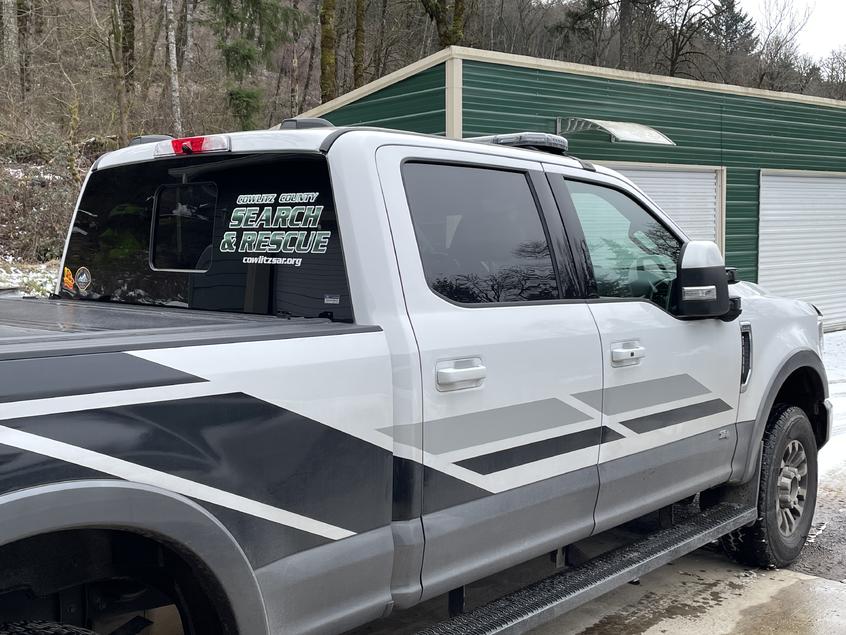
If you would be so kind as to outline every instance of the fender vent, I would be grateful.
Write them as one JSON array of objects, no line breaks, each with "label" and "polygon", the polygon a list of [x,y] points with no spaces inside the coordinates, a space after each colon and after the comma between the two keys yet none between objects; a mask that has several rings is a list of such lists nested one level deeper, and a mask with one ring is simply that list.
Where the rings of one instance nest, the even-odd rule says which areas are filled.
[{"label": "fender vent", "polygon": [[741,322],[741,358],[742,363],[741,370],[741,391],[745,390],[748,385],[752,370],[752,333],[751,324],[747,322]]}]

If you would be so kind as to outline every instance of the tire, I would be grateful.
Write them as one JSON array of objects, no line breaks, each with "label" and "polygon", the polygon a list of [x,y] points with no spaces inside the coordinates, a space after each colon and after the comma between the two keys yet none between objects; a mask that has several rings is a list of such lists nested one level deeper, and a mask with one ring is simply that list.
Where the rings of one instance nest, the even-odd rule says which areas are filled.
[{"label": "tire", "polygon": [[25,622],[17,622],[4,624],[0,624],[0,635],[97,635],[95,632],[82,628],[50,622],[38,621],[29,621]]},{"label": "tire", "polygon": [[745,565],[768,568],[783,568],[795,561],[803,548],[812,523],[817,495],[817,445],[809,419],[801,408],[778,404],[772,413],[764,436],[758,497],[758,519],[753,525],[739,529],[722,538],[723,548],[733,560]]}]

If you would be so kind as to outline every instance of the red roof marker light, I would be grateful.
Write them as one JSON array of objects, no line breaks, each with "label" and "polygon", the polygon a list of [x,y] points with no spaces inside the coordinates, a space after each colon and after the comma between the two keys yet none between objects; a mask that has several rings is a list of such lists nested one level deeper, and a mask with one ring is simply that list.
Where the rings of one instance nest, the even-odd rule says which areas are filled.
[{"label": "red roof marker light", "polygon": [[230,150],[230,141],[228,136],[224,135],[211,135],[207,136],[199,136],[165,140],[157,143],[154,148],[154,157],[167,157],[214,152],[224,152]]}]

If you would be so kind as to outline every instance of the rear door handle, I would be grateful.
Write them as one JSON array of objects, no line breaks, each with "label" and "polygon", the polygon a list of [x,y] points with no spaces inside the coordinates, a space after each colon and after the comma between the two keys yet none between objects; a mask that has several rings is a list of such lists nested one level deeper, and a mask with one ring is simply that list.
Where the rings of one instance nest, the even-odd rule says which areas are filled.
[{"label": "rear door handle", "polygon": [[446,391],[477,387],[483,383],[488,371],[479,358],[474,359],[458,360],[447,362],[439,363],[436,370],[438,390]]},{"label": "rear door handle", "polygon": [[628,346],[624,345],[611,350],[611,359],[612,363],[622,364],[626,362],[633,362],[641,359],[645,357],[646,353],[645,347],[638,345],[632,345]]}]

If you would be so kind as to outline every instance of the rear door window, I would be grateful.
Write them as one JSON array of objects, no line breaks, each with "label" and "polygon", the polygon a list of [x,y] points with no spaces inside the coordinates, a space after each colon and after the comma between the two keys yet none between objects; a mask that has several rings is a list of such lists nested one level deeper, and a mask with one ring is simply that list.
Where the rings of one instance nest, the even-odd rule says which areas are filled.
[{"label": "rear door window", "polygon": [[426,280],[433,291],[454,302],[469,304],[484,304],[504,302],[526,302],[558,299],[560,295],[547,238],[526,173],[470,166],[413,162],[403,165],[403,178]]},{"label": "rear door window", "polygon": [[78,299],[185,307],[189,308],[352,321],[353,314],[326,158],[318,155],[259,155],[191,156],[113,167],[93,172],[83,194],[72,231],[64,266],[62,296]]}]

